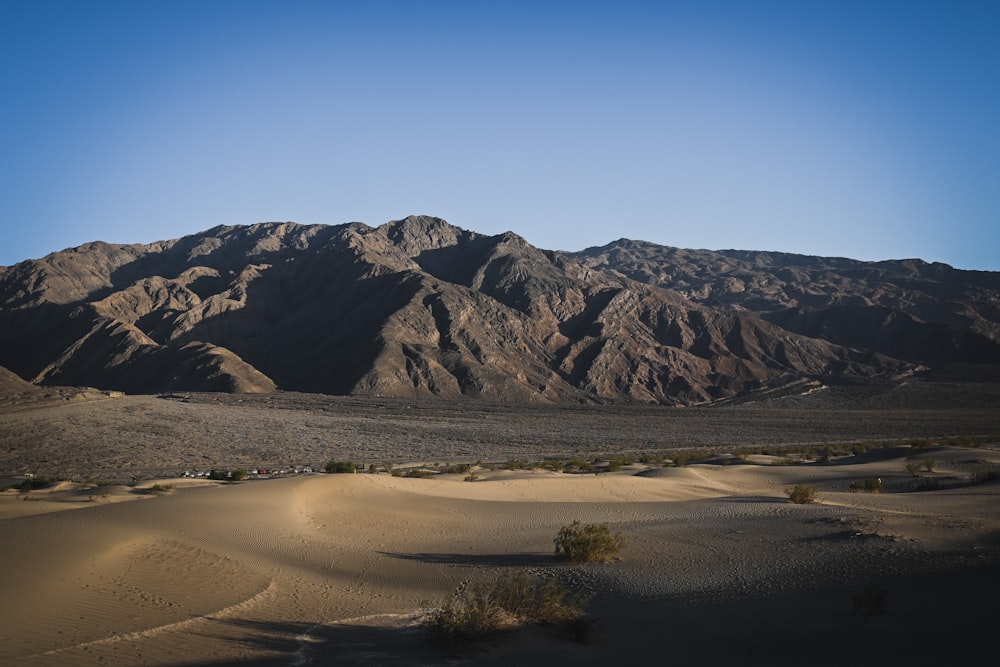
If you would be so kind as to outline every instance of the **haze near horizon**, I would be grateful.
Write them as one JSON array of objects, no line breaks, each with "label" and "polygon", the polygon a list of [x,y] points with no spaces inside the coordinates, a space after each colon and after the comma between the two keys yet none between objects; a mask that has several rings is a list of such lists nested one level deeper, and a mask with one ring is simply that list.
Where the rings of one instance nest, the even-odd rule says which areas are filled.
[{"label": "haze near horizon", "polygon": [[765,250],[872,260],[918,257],[967,269],[1000,270],[1000,136],[994,125],[1000,114],[1000,6],[987,2],[840,3],[834,6],[791,3],[510,2],[492,7],[449,2],[371,4],[234,2],[5,2],[0,80],[7,102],[0,110],[2,176],[0,266],[96,240],[129,244],[174,238],[220,225],[276,220],[331,224],[361,221],[374,226],[412,214],[430,214],[480,233],[516,232],[538,247],[574,251],[625,237],[685,248]]}]

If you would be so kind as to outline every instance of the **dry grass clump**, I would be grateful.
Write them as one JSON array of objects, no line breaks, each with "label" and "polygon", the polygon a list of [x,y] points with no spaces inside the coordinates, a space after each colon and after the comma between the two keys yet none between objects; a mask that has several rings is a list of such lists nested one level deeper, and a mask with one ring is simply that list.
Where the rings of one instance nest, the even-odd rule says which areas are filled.
[{"label": "dry grass clump", "polygon": [[817,493],[814,486],[802,484],[797,484],[791,489],[785,490],[791,502],[798,504],[806,504],[815,502]]},{"label": "dry grass clump", "polygon": [[452,596],[439,608],[433,612],[428,625],[428,631],[432,639],[448,645],[462,644],[487,639],[500,633],[526,625],[546,625],[563,627],[572,630],[578,641],[584,641],[579,628],[590,626],[583,608],[583,597],[554,581],[533,578],[524,573],[518,573],[511,576],[500,576],[490,582],[460,585]]},{"label": "dry grass clump", "polygon": [[612,535],[608,523],[581,525],[580,521],[575,521],[571,524],[562,527],[554,541],[556,555],[575,563],[611,562],[625,546],[625,541],[620,532]]}]

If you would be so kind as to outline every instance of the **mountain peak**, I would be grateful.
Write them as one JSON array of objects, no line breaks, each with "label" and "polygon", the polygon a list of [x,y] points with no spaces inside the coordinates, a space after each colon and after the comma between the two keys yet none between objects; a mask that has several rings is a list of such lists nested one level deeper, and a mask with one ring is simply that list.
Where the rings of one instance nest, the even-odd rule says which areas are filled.
[{"label": "mountain peak", "polygon": [[920,262],[876,263],[765,253],[676,249],[628,239],[573,254],[539,250],[513,232],[484,236],[431,216],[411,216],[375,227],[357,223],[335,226],[274,222],[218,227],[182,238],[145,245],[89,244],[0,271],[0,364],[23,378],[141,392],[172,390],[267,391],[273,388],[308,392],[488,398],[511,401],[635,401],[684,405],[725,398],[824,376],[892,378],[921,366],[973,366],[988,375],[1000,362],[1000,275],[957,271]]}]

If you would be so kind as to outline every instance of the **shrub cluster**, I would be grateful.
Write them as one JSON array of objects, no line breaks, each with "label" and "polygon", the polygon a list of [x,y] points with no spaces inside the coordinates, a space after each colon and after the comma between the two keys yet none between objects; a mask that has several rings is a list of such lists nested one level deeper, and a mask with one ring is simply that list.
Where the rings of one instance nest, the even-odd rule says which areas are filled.
[{"label": "shrub cluster", "polygon": [[437,473],[432,470],[421,468],[415,468],[405,472],[402,476],[408,478],[429,479],[435,477]]},{"label": "shrub cluster", "polygon": [[851,491],[858,492],[860,491],[874,493],[880,493],[884,490],[884,486],[881,477],[873,477],[857,482],[852,482],[850,486]]},{"label": "shrub cluster", "polygon": [[580,521],[575,521],[571,524],[562,527],[554,541],[556,555],[575,563],[609,562],[615,558],[625,545],[624,537],[619,533],[612,534],[607,523],[581,525]]},{"label": "shrub cluster", "polygon": [[936,462],[934,459],[924,459],[919,461],[908,461],[905,465],[905,470],[913,476],[918,476],[921,471],[930,473],[933,472]]},{"label": "shrub cluster", "polygon": [[5,487],[1,490],[15,489],[20,491],[26,493],[32,490],[40,489],[60,481],[56,478],[45,476],[37,476],[26,478],[17,484]]},{"label": "shrub cluster", "polygon": [[798,484],[791,489],[785,491],[792,503],[801,504],[813,503],[816,499],[816,489],[813,485]]},{"label": "shrub cluster", "polygon": [[358,471],[358,465],[352,461],[330,460],[324,467],[325,472],[333,474],[354,473]]},{"label": "shrub cluster", "polygon": [[208,479],[226,481],[241,481],[246,480],[249,476],[248,470],[240,469],[230,471],[228,470],[220,470],[212,469],[208,475]]},{"label": "shrub cluster", "polygon": [[574,631],[585,622],[584,598],[551,580],[543,581],[520,572],[511,576],[500,576],[489,582],[461,585],[443,605],[432,613],[428,626],[429,636],[440,642],[453,645],[486,639],[506,630],[529,624],[563,626]]}]

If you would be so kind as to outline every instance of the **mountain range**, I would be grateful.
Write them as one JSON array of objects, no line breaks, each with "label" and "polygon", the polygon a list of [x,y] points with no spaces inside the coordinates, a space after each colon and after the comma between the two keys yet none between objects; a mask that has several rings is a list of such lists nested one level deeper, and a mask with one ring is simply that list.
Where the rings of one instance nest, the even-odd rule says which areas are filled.
[{"label": "mountain range", "polygon": [[[218,227],[178,239],[147,244],[120,245],[94,242],[0,269],[0,366],[35,384],[85,386],[136,393],[183,391],[266,392],[276,390],[355,395],[474,397],[500,401],[636,401],[685,406],[826,382],[897,382],[923,372],[992,380],[1000,376],[1000,272],[966,271],[919,260],[868,262],[767,252],[687,250],[624,239],[578,252],[543,251],[513,233],[482,235],[428,216],[414,216],[373,227],[358,222],[337,226],[276,223]],[[3,382],[17,384],[9,372]]]}]

